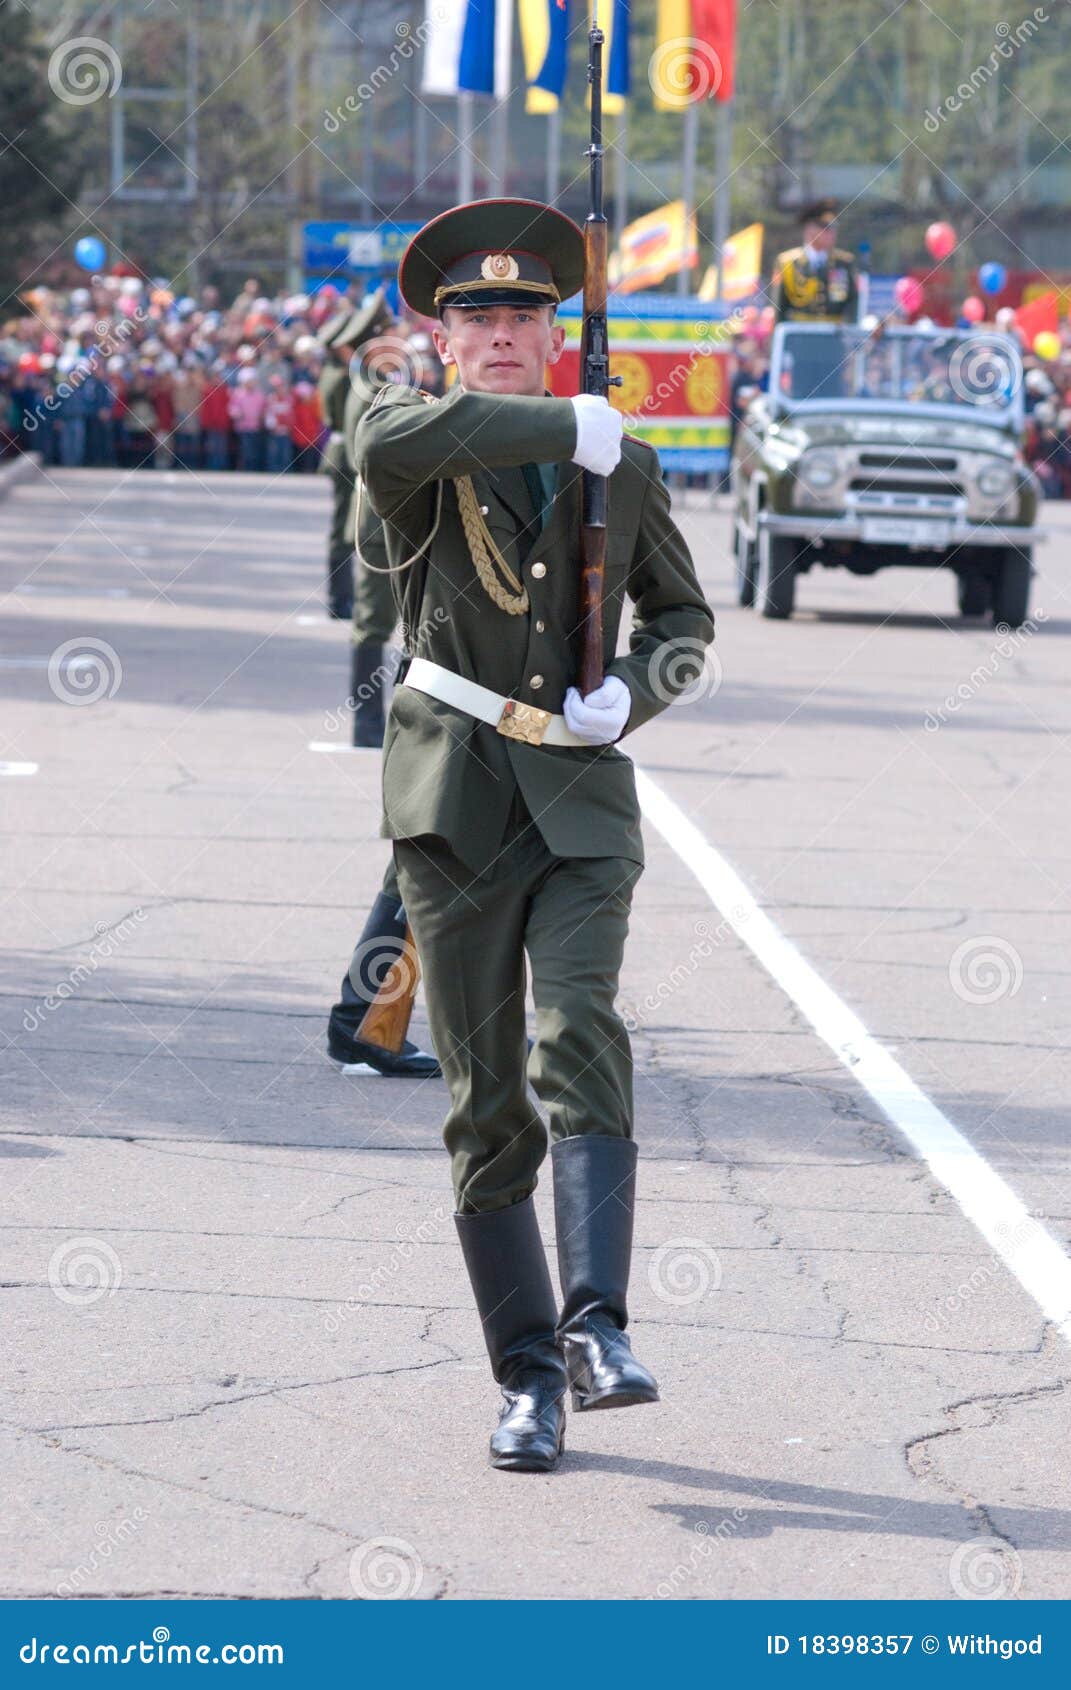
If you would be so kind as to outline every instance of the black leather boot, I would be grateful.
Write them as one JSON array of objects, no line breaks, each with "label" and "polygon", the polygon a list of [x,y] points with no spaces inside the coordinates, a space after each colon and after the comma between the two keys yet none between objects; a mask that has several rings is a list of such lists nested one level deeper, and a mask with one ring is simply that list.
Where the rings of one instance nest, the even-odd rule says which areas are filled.
[{"label": "black leather boot", "polygon": [[626,1296],[631,1260],[637,1148],[635,1141],[614,1136],[583,1134],[559,1140],[552,1147],[557,1247],[563,1302],[557,1331],[567,1365],[574,1411],[630,1406],[659,1400],[658,1385],[649,1371],[634,1357],[624,1329],[628,1320]]},{"label": "black leather boot", "polygon": [[504,1406],[490,1442],[490,1465],[507,1470],[545,1472],[552,1469],[564,1447],[566,1370],[555,1336],[556,1305],[532,1196],[505,1209],[481,1214],[455,1214],[456,1226],[481,1321],[494,1376],[501,1388]]},{"label": "black leather boot", "polygon": [[360,1026],[376,991],[376,981],[382,979],[392,960],[401,954],[407,929],[404,911],[398,899],[382,892],[376,897],[348,970],[342,981],[340,999],[330,1011],[327,1040],[328,1054],[335,1060],[348,1065],[363,1063],[388,1076],[415,1078],[438,1077],[442,1073],[436,1058],[406,1039],[397,1054],[360,1038]]},{"label": "black leather boot", "polygon": [[353,646],[351,666],[351,699],[353,708],[352,743],[356,748],[379,748],[383,744],[385,725],[384,698],[387,681],[383,647],[380,643],[368,642]]}]

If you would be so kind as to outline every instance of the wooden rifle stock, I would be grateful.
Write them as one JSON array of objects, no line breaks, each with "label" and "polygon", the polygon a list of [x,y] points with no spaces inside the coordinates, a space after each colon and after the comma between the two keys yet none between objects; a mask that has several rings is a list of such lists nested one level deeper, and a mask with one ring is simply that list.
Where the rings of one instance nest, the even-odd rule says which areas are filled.
[{"label": "wooden rifle stock", "polygon": [[361,1020],[357,1035],[360,1040],[396,1054],[401,1052],[408,1030],[420,974],[419,963],[410,928],[407,924],[401,952],[392,963]]}]

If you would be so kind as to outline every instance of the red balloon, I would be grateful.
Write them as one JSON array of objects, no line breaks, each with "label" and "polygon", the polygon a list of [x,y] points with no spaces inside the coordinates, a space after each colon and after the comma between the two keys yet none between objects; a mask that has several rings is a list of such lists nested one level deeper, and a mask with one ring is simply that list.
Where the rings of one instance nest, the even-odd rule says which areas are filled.
[{"label": "red balloon", "polygon": [[898,279],[894,286],[894,296],[899,306],[905,315],[914,315],[922,309],[924,298],[923,286],[915,277],[905,276]]},{"label": "red balloon", "polygon": [[935,222],[928,227],[925,234],[925,244],[930,255],[938,261],[947,258],[956,247],[957,239],[953,226],[946,222]]},{"label": "red balloon", "polygon": [[983,321],[986,315],[984,302],[978,296],[968,296],[963,302],[961,309],[962,316],[972,323],[977,323]]}]

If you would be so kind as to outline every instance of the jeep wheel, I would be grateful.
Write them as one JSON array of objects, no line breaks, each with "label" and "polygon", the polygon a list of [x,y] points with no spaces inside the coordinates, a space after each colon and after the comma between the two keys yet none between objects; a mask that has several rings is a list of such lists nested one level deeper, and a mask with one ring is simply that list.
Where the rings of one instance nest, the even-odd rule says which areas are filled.
[{"label": "jeep wheel", "polygon": [[992,604],[994,625],[1018,629],[1028,617],[1032,572],[1032,552],[1029,548],[1008,547],[1001,554],[994,583]]},{"label": "jeep wheel", "polygon": [[790,617],[794,607],[796,572],[796,542],[792,537],[776,536],[766,531],[760,535],[758,576],[756,602],[761,616],[772,619],[784,619]]},{"label": "jeep wheel", "polygon": [[754,544],[749,540],[743,527],[738,519],[734,526],[734,548],[738,602],[743,607],[750,608],[754,605],[756,589],[756,561]]},{"label": "jeep wheel", "polygon": [[965,617],[977,618],[985,615],[989,612],[992,602],[992,585],[989,579],[976,573],[959,576],[957,584],[958,607],[961,615]]}]

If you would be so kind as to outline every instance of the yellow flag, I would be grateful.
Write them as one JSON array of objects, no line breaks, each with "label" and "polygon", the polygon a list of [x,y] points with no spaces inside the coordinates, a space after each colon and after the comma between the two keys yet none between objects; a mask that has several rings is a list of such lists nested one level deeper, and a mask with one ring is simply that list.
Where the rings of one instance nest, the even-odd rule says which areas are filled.
[{"label": "yellow flag", "polygon": [[683,268],[694,268],[698,263],[698,247],[695,215],[688,213],[682,198],[636,220],[624,228],[619,246],[610,261],[609,281],[621,293],[629,293],[652,287]]},{"label": "yellow flag", "polygon": [[[763,223],[753,223],[729,237],[723,255],[722,299],[729,302],[737,302],[748,299],[758,291],[761,277],[761,264],[764,227]],[[717,265],[711,265],[705,275],[697,297],[704,300],[717,299]]]}]

